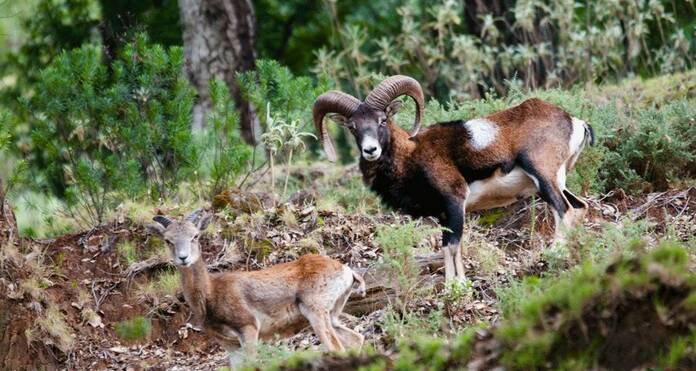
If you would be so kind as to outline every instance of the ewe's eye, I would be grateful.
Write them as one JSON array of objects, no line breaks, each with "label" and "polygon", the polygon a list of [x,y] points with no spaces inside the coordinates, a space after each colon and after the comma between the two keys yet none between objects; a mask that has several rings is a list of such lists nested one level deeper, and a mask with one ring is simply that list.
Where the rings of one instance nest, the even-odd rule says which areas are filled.
[{"label": "ewe's eye", "polygon": [[199,236],[199,234],[196,234],[192,239],[192,241],[198,240]]}]

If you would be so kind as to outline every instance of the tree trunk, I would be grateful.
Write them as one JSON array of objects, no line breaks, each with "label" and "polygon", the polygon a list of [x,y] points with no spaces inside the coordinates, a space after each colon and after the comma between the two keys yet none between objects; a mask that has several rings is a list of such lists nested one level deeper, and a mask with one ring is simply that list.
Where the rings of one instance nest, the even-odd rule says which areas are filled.
[{"label": "tree trunk", "polygon": [[255,36],[255,18],[251,0],[179,0],[179,4],[183,29],[183,40],[186,63],[185,70],[190,80],[197,90],[199,95],[198,102],[194,108],[193,129],[200,129],[204,127],[206,114],[210,107],[209,81],[214,78],[219,78],[226,82],[236,103],[239,112],[242,137],[249,143],[253,143],[259,133],[259,122],[251,105],[243,98],[236,80],[236,73],[253,69],[256,57],[254,48]]},{"label": "tree trunk", "polygon": [[4,248],[7,245],[15,243],[15,240],[18,236],[16,221],[13,210],[6,200],[6,195],[4,191],[5,190],[3,181],[0,178],[0,249]]}]

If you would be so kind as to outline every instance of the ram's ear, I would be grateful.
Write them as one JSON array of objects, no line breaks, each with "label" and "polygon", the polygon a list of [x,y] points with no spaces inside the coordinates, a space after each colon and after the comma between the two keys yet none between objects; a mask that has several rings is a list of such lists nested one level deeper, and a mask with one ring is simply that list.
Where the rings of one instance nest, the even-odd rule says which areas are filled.
[{"label": "ram's ear", "polygon": [[166,229],[164,226],[159,223],[151,223],[146,226],[146,227],[148,231],[152,234],[156,235],[161,236],[163,235]]},{"label": "ram's ear", "polygon": [[385,110],[385,112],[388,117],[392,117],[393,116],[400,110],[403,105],[403,103],[399,100],[394,100],[389,104]]},{"label": "ram's ear", "polygon": [[349,121],[346,117],[340,114],[336,113],[332,113],[328,115],[330,119],[334,121],[336,123],[342,126],[347,126]]}]

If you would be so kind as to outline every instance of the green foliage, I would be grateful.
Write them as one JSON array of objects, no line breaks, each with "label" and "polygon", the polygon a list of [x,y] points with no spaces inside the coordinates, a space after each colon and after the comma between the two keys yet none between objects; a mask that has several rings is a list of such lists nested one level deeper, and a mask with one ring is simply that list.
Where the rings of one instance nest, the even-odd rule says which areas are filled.
[{"label": "green foliage", "polygon": [[385,333],[389,336],[389,340],[397,344],[406,344],[414,339],[414,334],[418,334],[424,337],[434,337],[442,333],[443,327],[446,322],[443,311],[439,309],[430,311],[426,315],[403,308],[399,308],[391,306],[386,311],[382,326]]},{"label": "green foliage", "polygon": [[317,200],[319,206],[326,209],[333,209],[337,206],[350,213],[376,214],[382,209],[381,202],[374,192],[365,186],[360,176],[351,176],[346,179],[345,174],[341,171],[342,178],[338,180],[338,184],[333,185],[331,188],[321,192],[325,196]]},{"label": "green foliage", "polygon": [[12,118],[10,112],[0,107],[0,161],[3,161],[4,166],[0,167],[0,205],[2,205],[6,197],[19,187],[27,183],[28,165],[26,161],[22,160],[15,160],[12,156],[13,136],[12,123]]},{"label": "green foliage", "polygon": [[183,57],[181,48],[165,49],[157,45],[149,45],[144,35],[128,45],[109,73],[102,63],[100,49],[88,46],[64,53],[40,74],[37,89],[42,92],[29,99],[25,104],[31,132],[29,164],[35,175],[45,175],[55,195],[65,195],[70,212],[81,220],[90,224],[101,222],[107,211],[120,202],[122,197],[137,198],[147,194],[154,199],[171,196],[181,180],[190,175],[197,165],[198,155],[190,130],[190,118],[194,93],[181,72]]},{"label": "green foliage", "polygon": [[669,103],[662,107],[641,109],[626,113],[623,120],[607,138],[605,144],[609,149],[604,162],[608,166],[604,167],[602,176],[606,178],[606,184],[608,188],[617,187],[635,193],[643,191],[664,190],[675,180],[696,176],[696,108],[694,101],[678,100]]},{"label": "green foliage", "polygon": [[[0,98],[13,107],[17,98],[33,94],[41,70],[48,65],[65,50],[70,50],[89,43],[95,44],[100,43],[106,47],[105,56],[113,60],[123,46],[140,32],[149,32],[154,41],[166,45],[181,45],[181,30],[179,26],[179,8],[176,0],[31,0],[22,2],[7,0],[1,4],[0,17],[0,74],[10,76],[13,82],[5,89],[0,81]],[[14,22],[11,29],[2,30],[3,17]]]},{"label": "green foliage", "polygon": [[[652,251],[633,258],[618,258],[608,265],[587,263],[563,274],[527,282],[531,287],[520,299],[518,310],[510,311],[496,327],[488,330],[472,327],[465,330],[449,343],[417,334],[431,334],[436,328],[423,317],[408,318],[407,327],[393,326],[399,312],[388,311],[389,318],[385,320],[385,331],[392,325],[403,337],[385,365],[385,356],[371,357],[369,352],[364,356],[351,355],[331,356],[330,360],[333,367],[348,365],[368,370],[385,369],[418,369],[429,370],[464,369],[485,358],[485,366],[517,370],[538,369],[571,369],[606,368],[607,353],[631,346],[632,338],[626,338],[625,333],[634,331],[637,336],[650,336],[653,326],[662,326],[658,336],[667,341],[641,355],[645,366],[657,364],[670,369],[681,368],[694,358],[694,335],[691,327],[693,312],[681,306],[681,302],[696,291],[696,280],[688,270],[689,262],[685,247],[677,243],[667,242],[661,244]],[[641,310],[647,313],[658,303],[664,303],[668,311],[661,316],[641,316],[645,322],[632,326],[625,323],[625,310]],[[302,358],[276,365],[274,369],[293,370],[305,369],[322,361]],[[487,335],[480,338],[475,335],[480,332]],[[660,325],[650,321],[662,321]]]},{"label": "green foliage", "polygon": [[[295,357],[292,351],[283,345],[274,345],[263,342],[259,342],[255,347],[256,353],[252,358],[245,353],[240,363],[239,369],[244,370],[250,370],[265,369],[272,364],[285,361],[292,356]],[[302,352],[306,354],[311,352]]]},{"label": "green foliage", "polygon": [[286,192],[293,155],[305,149],[304,138],[315,136],[310,132],[312,125],[311,108],[317,96],[328,89],[327,81],[321,77],[316,85],[309,77],[297,77],[292,74],[289,69],[272,60],[258,60],[256,66],[256,70],[243,73],[238,75],[238,80],[244,95],[254,106],[266,131],[260,136],[267,153],[271,172],[271,187],[275,189],[275,157],[284,154],[285,161],[288,166],[283,189],[283,197]]},{"label": "green foliage", "polygon": [[[17,53],[10,53],[4,61],[0,61],[0,71],[15,74],[17,80],[14,86],[16,91],[12,92],[12,98],[18,97],[18,93],[30,92],[34,84],[39,78],[41,69],[51,63],[62,51],[80,47],[85,42],[93,38],[92,29],[99,23],[99,8],[96,0],[39,0],[30,8],[25,8],[18,14],[21,19],[21,30],[26,35]],[[0,16],[13,16],[13,14],[0,14]],[[7,103],[14,104],[9,99]]]},{"label": "green foliage", "polygon": [[668,349],[660,358],[658,363],[660,367],[670,370],[671,369],[687,369],[689,364],[693,364],[696,360],[696,331],[692,331],[690,335],[677,338],[671,344]]},{"label": "green foliage", "polygon": [[119,254],[124,261],[129,266],[139,261],[140,259],[136,246],[132,242],[128,241],[123,241],[117,245],[117,250]]},{"label": "green foliage", "polygon": [[[526,282],[524,290],[532,294],[514,311],[508,311],[510,316],[496,331],[496,337],[503,342],[506,351],[501,360],[510,367],[520,369],[542,367],[550,362],[579,362],[583,364],[589,360],[596,360],[601,347],[594,347],[595,342],[601,342],[608,334],[593,333],[580,344],[573,345],[584,349],[578,353],[559,344],[572,326],[603,326],[595,323],[587,324],[587,320],[598,321],[600,317],[612,321],[609,313],[622,301],[638,292],[650,292],[655,303],[677,300],[662,285],[685,284],[687,294],[696,290],[696,281],[688,279],[688,258],[683,246],[672,242],[664,242],[653,251],[638,258],[620,258],[611,265],[586,263],[556,278],[550,278],[542,283],[536,280]],[[588,311],[600,315],[586,315]],[[649,300],[643,305],[653,303]]]},{"label": "green foliage", "polygon": [[434,2],[400,1],[390,4],[397,11],[385,16],[384,28],[374,27],[363,18],[356,17],[341,22],[335,7],[328,6],[333,15],[332,30],[338,36],[331,42],[331,48],[322,48],[317,53],[316,70],[328,74],[335,81],[355,93],[366,93],[371,87],[366,76],[373,72],[386,75],[405,74],[416,77],[432,95],[442,99],[454,98],[461,101],[470,97],[479,98],[492,90],[503,95],[510,86],[507,81],[516,77],[525,88],[561,86],[568,87],[580,81],[606,81],[635,74],[652,75],[693,68],[694,44],[692,33],[696,8],[685,2],[678,5],[668,1],[649,1],[626,4],[610,0],[545,2],[539,0],[496,2],[489,6],[476,6],[468,1],[439,0]]},{"label": "green foliage", "polygon": [[[289,69],[272,60],[258,60],[256,64],[256,70],[238,74],[238,80],[245,97],[254,105],[261,119],[269,117],[286,122],[290,122],[296,119],[305,124],[311,123],[311,109],[317,96],[329,89],[328,80],[321,78],[315,84],[311,78],[305,76],[295,77]],[[269,116],[269,109],[273,109],[273,115]]]},{"label": "green foliage", "polygon": [[390,282],[395,283],[396,290],[401,304],[406,303],[412,298],[418,288],[419,268],[414,256],[414,248],[418,246],[425,238],[439,231],[437,228],[426,226],[414,221],[409,221],[408,223],[396,225],[381,225],[377,227],[375,241],[382,250],[383,255],[381,260],[378,264],[381,271],[383,271]]},{"label": "green foliage", "polygon": [[209,170],[210,180],[210,185],[208,194],[212,197],[227,189],[246,166],[251,156],[251,150],[240,137],[238,129],[239,117],[235,110],[228,88],[224,82],[217,79],[210,82],[212,108],[209,113],[207,135],[208,147],[213,153],[204,153],[210,160]]},{"label": "green foliage", "polygon": [[131,343],[145,340],[149,338],[152,329],[152,325],[150,319],[142,316],[137,316],[131,319],[119,322],[115,326],[115,330],[118,337],[123,341]]},{"label": "green foliage", "polygon": [[580,228],[571,231],[565,244],[552,246],[543,253],[544,258],[552,271],[560,271],[585,261],[589,261],[598,264],[604,264],[608,261],[617,257],[630,257],[643,250],[647,245],[645,238],[653,226],[650,222],[645,220],[633,221],[629,218],[622,218],[619,225],[607,223],[602,225],[601,231],[590,231]]},{"label": "green foliage", "polygon": [[160,273],[153,279],[145,284],[140,286],[138,290],[140,296],[144,299],[148,299],[154,302],[156,305],[162,301],[166,296],[173,297],[175,296],[181,284],[179,272],[175,270],[167,270]]}]

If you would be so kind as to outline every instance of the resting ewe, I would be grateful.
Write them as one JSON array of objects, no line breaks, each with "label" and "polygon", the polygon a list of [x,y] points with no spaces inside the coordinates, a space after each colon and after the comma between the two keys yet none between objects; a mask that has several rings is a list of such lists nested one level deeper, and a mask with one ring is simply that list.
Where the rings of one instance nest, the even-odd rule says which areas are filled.
[{"label": "resting ewe", "polygon": [[[346,326],[338,319],[353,289],[354,282],[359,285],[357,291],[364,295],[365,285],[361,277],[346,266],[328,257],[316,255],[305,255],[292,262],[280,264],[258,271],[209,274],[202,258],[198,234],[208,226],[211,216],[199,210],[181,220],[173,220],[163,216],[157,216],[153,219],[158,223],[150,226],[151,231],[160,235],[169,246],[174,264],[179,268],[185,299],[192,312],[193,326],[201,327],[213,335],[230,351],[235,347],[235,339],[253,355],[255,342],[260,338],[272,338],[277,335],[290,335],[304,327],[308,321],[323,344],[331,351],[341,351],[349,347],[361,347],[364,336]],[[230,362],[234,368],[234,354],[230,353]]]},{"label": "resting ewe", "polygon": [[[465,210],[474,211],[504,206],[537,193],[553,208],[557,240],[561,238],[566,228],[582,220],[588,205],[566,189],[566,173],[572,169],[585,144],[593,140],[591,127],[583,121],[573,117],[558,107],[538,99],[530,99],[515,107],[478,119],[437,123],[419,133],[424,104],[423,93],[418,81],[406,76],[392,76],[381,82],[367,97],[364,102],[340,91],[330,91],[317,98],[313,110],[314,122],[329,160],[334,161],[336,157],[333,145],[323,121],[324,116],[332,112],[331,119],[350,130],[361,152],[360,167],[365,183],[389,205],[414,216],[434,216],[449,230],[442,232],[446,279],[464,276],[460,245]],[[414,128],[408,133],[395,124],[392,118],[402,104],[394,99],[404,95],[410,96],[417,103]]]}]

